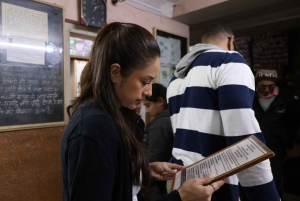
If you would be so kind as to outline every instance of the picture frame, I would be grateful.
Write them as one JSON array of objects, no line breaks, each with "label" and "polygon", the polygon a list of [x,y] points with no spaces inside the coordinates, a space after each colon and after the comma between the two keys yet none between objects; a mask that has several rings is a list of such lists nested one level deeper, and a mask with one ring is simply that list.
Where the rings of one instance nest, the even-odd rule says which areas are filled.
[{"label": "picture frame", "polygon": [[56,5],[34,0],[0,0],[0,8],[1,12],[0,17],[0,76],[0,113],[0,132],[6,131],[30,129],[48,127],[62,126],[66,125],[65,116],[65,70],[64,66],[65,61],[64,36],[64,8]]}]

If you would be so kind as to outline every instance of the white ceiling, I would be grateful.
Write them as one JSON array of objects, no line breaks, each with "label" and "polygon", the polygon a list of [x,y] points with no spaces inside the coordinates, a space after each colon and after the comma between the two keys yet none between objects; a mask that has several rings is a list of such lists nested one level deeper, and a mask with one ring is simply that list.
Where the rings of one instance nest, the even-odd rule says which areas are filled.
[{"label": "white ceiling", "polygon": [[193,45],[199,42],[199,36],[202,29],[206,26],[213,22],[220,21],[227,23],[231,26],[234,31],[236,36],[242,36],[271,31],[291,29],[296,28],[300,28],[300,0],[231,0],[211,6],[196,11],[173,17],[174,20],[190,25],[190,45]]}]

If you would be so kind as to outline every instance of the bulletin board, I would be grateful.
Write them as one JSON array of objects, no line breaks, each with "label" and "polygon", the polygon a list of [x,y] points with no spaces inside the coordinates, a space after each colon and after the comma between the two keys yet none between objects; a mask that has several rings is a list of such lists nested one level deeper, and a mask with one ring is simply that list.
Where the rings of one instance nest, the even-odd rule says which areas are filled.
[{"label": "bulletin board", "polygon": [[64,116],[65,116],[64,81],[64,13],[63,8],[38,1],[28,0],[0,0],[0,105],[0,132],[10,130],[29,129],[41,127],[49,127],[65,125]]},{"label": "bulletin board", "polygon": [[154,27],[154,36],[156,39],[158,43],[161,53],[161,66],[159,74],[157,78],[157,82],[160,83],[166,87],[167,87],[170,81],[174,74],[175,67],[182,57],[188,53],[189,43],[189,38],[165,31]]}]

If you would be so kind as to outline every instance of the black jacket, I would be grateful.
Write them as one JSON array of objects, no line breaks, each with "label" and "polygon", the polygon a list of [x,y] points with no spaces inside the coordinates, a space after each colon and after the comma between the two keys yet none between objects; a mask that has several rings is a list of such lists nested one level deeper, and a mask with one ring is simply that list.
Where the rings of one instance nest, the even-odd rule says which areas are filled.
[{"label": "black jacket", "polygon": [[96,200],[109,201],[127,201],[132,200],[132,185],[131,162],[129,154],[117,125],[113,119],[104,111],[96,107],[91,106],[87,106],[77,109],[68,124],[63,136],[61,144],[61,158],[63,178],[63,188],[64,186],[63,197],[63,201],[80,201],[87,200],[92,201]]},{"label": "black jacket", "polygon": [[[63,201],[132,201],[132,170],[129,152],[125,144],[121,133],[114,119],[108,114],[99,108],[89,105],[77,109],[69,122],[62,138],[60,151],[63,177]],[[163,197],[161,201],[166,201],[170,200],[181,201],[178,191],[174,191]]]},{"label": "black jacket", "polygon": [[300,112],[299,105],[297,101],[294,97],[293,91],[285,87],[279,87],[279,93],[277,97],[273,101],[267,110],[263,111],[258,99],[258,95],[256,94],[253,105],[254,112],[266,141],[267,146],[274,151],[275,155],[281,155],[284,157],[286,149],[292,147],[295,141],[297,134],[299,130],[300,120]]}]

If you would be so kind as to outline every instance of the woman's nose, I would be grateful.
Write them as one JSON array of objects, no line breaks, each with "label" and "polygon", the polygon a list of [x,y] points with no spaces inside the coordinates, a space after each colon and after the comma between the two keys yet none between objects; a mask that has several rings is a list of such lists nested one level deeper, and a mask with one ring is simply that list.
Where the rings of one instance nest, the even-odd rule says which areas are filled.
[{"label": "woman's nose", "polygon": [[148,86],[146,90],[145,88],[144,94],[149,97],[152,96],[152,86],[151,84],[149,87]]}]

